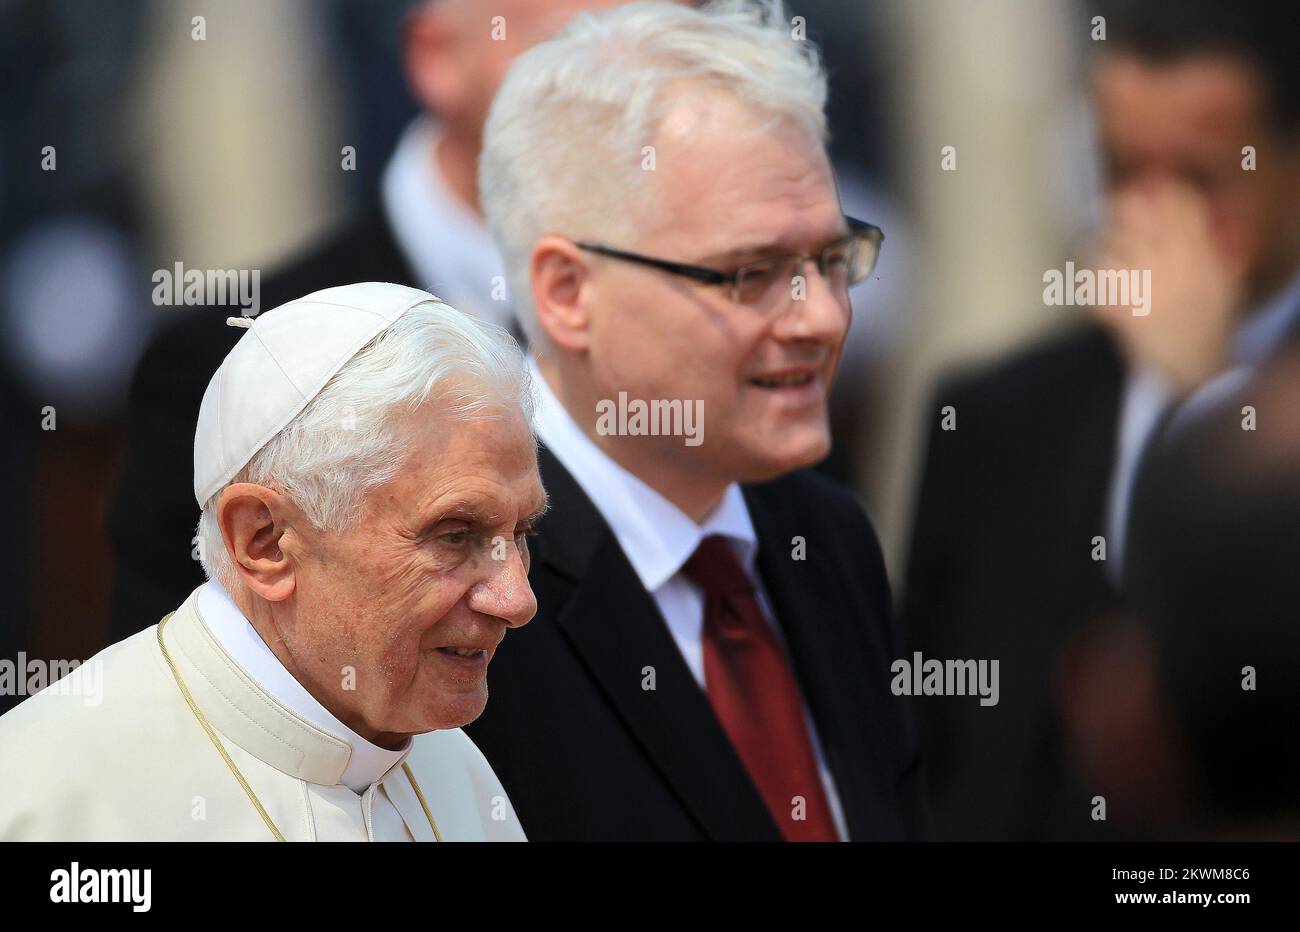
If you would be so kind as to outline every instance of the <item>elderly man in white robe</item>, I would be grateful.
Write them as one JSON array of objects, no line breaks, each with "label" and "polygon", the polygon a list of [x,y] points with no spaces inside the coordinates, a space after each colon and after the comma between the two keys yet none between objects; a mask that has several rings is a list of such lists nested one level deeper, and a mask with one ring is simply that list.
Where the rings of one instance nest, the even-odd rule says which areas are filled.
[{"label": "elderly man in white robe", "polygon": [[197,547],[209,580],[158,624],[92,657],[94,699],[76,686],[87,665],[0,717],[0,840],[524,840],[524,835],[501,784],[461,727],[485,709],[487,666],[508,629],[528,623],[537,607],[528,582],[527,534],[545,506],[531,425],[531,385],[510,336],[411,288],[370,283],[327,289],[233,325],[249,328],[215,374],[202,401],[195,440],[195,495],[202,509]]}]

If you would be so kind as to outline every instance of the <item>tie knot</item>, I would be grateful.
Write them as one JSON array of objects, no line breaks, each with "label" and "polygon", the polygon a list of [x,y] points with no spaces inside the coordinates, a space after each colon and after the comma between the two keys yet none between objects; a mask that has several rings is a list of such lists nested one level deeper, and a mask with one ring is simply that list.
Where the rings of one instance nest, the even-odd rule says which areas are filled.
[{"label": "tie knot", "polygon": [[713,535],[703,539],[682,568],[682,572],[704,589],[707,595],[728,596],[750,593],[754,591],[753,581],[745,570],[725,537],[718,535]]}]

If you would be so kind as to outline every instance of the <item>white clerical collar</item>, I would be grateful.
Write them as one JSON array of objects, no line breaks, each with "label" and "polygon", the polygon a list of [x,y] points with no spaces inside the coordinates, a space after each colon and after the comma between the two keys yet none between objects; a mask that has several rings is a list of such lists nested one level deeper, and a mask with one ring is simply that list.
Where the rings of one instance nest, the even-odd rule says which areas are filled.
[{"label": "white clerical collar", "polygon": [[514,318],[512,307],[506,299],[504,265],[494,241],[481,218],[449,189],[437,169],[434,154],[438,138],[437,125],[425,115],[410,123],[384,170],[380,187],[385,213],[398,244],[424,287],[453,307],[508,329]]},{"label": "white clerical collar", "polygon": [[1300,319],[1300,270],[1296,275],[1271,298],[1247,318],[1238,329],[1234,339],[1234,362],[1239,365],[1256,366],[1273,353]]},{"label": "white clerical collar", "polygon": [[704,537],[718,534],[728,538],[746,569],[752,574],[758,540],[742,493],[736,482],[728,485],[718,506],[700,525],[651,487],[610,458],[579,427],[544,378],[531,354],[527,361],[537,392],[534,422],[539,438],[576,480],[606,521],[646,590],[653,593],[679,572]]},{"label": "white clerical collar", "polygon": [[199,589],[197,606],[200,616],[217,641],[236,663],[266,691],[289,710],[313,725],[347,742],[351,747],[351,755],[340,781],[358,794],[382,779],[406,758],[412,744],[409,738],[401,750],[391,751],[378,746],[360,736],[327,710],[286,669],[235,604],[224,588],[215,580],[210,580]]}]

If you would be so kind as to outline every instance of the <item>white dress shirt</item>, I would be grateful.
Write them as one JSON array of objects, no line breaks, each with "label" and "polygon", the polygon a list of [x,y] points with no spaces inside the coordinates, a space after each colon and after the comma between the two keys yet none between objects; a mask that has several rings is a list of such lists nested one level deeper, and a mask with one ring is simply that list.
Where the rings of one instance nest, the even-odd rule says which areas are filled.
[{"label": "white dress shirt", "polygon": [[1122,397],[1115,457],[1106,512],[1108,549],[1105,568],[1113,583],[1118,585],[1122,577],[1127,540],[1127,520],[1136,472],[1151,433],[1175,395],[1173,386],[1159,371],[1152,368],[1142,368],[1128,373]]},{"label": "white dress shirt", "polygon": [[[1118,582],[1121,576],[1127,541],[1126,534],[1130,502],[1137,470],[1153,429],[1175,397],[1173,385],[1154,369],[1139,369],[1128,372],[1122,399],[1114,463],[1107,507],[1107,570],[1113,581]],[[1229,387],[1240,385],[1249,373],[1273,353],[1300,318],[1300,276],[1299,272],[1291,282],[1256,311],[1247,316],[1234,335],[1231,354],[1232,369],[1196,390],[1182,407],[1190,410],[1199,408],[1205,400],[1224,394]]]},{"label": "white dress shirt", "polygon": [[[540,439],[576,481],[606,521],[645,589],[650,593],[690,671],[701,688],[705,686],[702,636],[706,601],[702,589],[680,571],[704,538],[714,535],[725,536],[753,580],[758,600],[780,639],[781,633],[764,588],[754,569],[759,543],[739,485],[730,483],[714,511],[700,525],[631,472],[616,463],[585,434],[554,393],[530,355],[528,363],[537,391],[534,425]],[[839,838],[848,839],[842,808],[812,720],[805,705],[804,717]]]},{"label": "white dress shirt", "polygon": [[406,130],[383,172],[381,191],[384,211],[397,243],[418,277],[420,285],[451,306],[509,330],[515,317],[505,289],[504,265],[494,241],[481,217],[449,189],[437,168],[434,154],[438,139],[437,125],[429,116],[415,118]]}]

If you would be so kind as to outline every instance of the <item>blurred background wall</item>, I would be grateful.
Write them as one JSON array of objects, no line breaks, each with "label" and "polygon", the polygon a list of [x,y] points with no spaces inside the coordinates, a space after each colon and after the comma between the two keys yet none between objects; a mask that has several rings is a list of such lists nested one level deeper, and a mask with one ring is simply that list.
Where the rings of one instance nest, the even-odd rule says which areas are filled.
[{"label": "blurred background wall", "polygon": [[920,0],[866,4],[873,10],[872,32],[886,41],[894,133],[888,135],[899,170],[892,180],[916,230],[910,260],[916,271],[906,324],[886,358],[882,384],[871,408],[881,427],[863,465],[862,480],[897,580],[910,518],[922,427],[939,413],[925,410],[937,376],[956,365],[997,354],[1065,322],[1060,308],[1045,308],[1041,299],[1043,270],[1057,265],[1066,245],[1085,228],[1096,185],[1081,78],[1081,51],[1089,30],[1083,11],[1067,0]]}]

